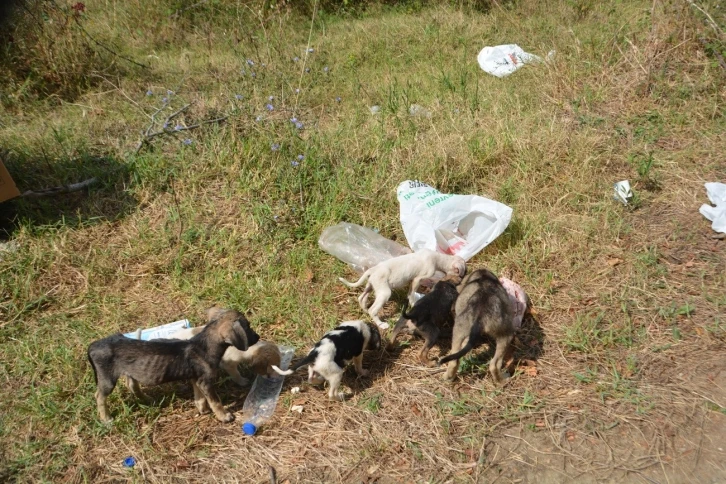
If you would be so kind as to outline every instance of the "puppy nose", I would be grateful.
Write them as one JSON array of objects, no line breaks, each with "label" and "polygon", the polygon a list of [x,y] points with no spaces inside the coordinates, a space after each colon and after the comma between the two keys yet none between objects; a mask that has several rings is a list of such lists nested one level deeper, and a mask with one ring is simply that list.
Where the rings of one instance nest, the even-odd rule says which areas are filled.
[{"label": "puppy nose", "polygon": [[251,346],[257,343],[259,340],[260,339],[258,334],[253,332],[252,333],[252,337],[248,338],[249,345]]}]

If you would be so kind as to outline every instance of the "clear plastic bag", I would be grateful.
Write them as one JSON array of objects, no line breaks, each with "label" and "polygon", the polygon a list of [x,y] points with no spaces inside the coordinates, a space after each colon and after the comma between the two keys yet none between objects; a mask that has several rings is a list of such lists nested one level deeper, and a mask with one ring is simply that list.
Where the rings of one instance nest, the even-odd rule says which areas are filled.
[{"label": "clear plastic bag", "polygon": [[361,273],[377,264],[390,258],[411,253],[411,249],[386,238],[368,228],[354,224],[342,222],[334,226],[326,228],[321,235],[318,242],[321,249],[346,263],[357,272]]}]

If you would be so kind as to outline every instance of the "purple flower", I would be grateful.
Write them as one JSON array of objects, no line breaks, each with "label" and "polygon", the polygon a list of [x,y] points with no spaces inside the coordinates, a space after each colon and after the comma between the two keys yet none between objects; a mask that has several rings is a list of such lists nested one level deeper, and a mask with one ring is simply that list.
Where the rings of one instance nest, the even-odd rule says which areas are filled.
[{"label": "purple flower", "polygon": [[280,147],[280,144],[276,143],[273,143],[271,146],[271,150],[274,151],[279,151]]},{"label": "purple flower", "polygon": [[313,53],[314,51],[314,49],[312,48],[308,48],[307,52],[309,53]]},{"label": "purple flower", "polygon": [[273,101],[274,100],[274,96],[269,96],[268,99],[269,101]]},{"label": "purple flower", "polygon": [[153,95],[153,91],[150,89],[148,90],[147,90],[146,94],[147,96],[151,96]]},{"label": "purple flower", "polygon": [[181,129],[184,127],[179,124],[177,124],[174,128],[175,131],[183,130]]},{"label": "purple flower", "polygon": [[303,123],[298,121],[298,122],[295,123],[296,128],[299,129],[303,129],[304,126]]},{"label": "purple flower", "polygon": [[293,117],[290,119],[291,123],[296,123],[298,121],[296,117]]},{"label": "purple flower", "polygon": [[298,162],[299,161],[303,161],[305,157],[303,154],[299,154],[297,157]]},{"label": "purple flower", "polygon": [[293,58],[293,62],[298,62],[299,60],[299,56],[298,58],[297,56]]},{"label": "purple flower", "polygon": [[260,122],[262,120],[262,116],[258,115],[255,119],[256,122]]},{"label": "purple flower", "polygon": [[169,125],[168,121],[167,123],[166,121],[163,125],[163,129],[167,129]]},{"label": "purple flower", "polygon": [[247,65],[252,66],[254,65],[254,63],[251,59],[247,59],[246,61]]},{"label": "purple flower", "polygon": [[175,93],[173,91],[169,90],[167,90],[167,96],[171,96]]},{"label": "purple flower", "polygon": [[165,105],[168,101],[168,100],[165,96],[163,99],[162,97],[162,101]]},{"label": "purple flower", "polygon": [[300,89],[298,88],[296,88],[295,91],[296,93],[300,93]]},{"label": "purple flower", "polygon": [[239,100],[243,99],[243,95],[239,94],[236,94],[235,97],[238,101]]},{"label": "purple flower", "polygon": [[329,67],[327,66],[326,65],[323,69],[323,72],[327,73],[329,71]]},{"label": "purple flower", "polygon": [[341,96],[340,98],[339,96],[335,98],[335,101],[339,103],[340,103],[342,99],[341,100]]},{"label": "purple flower", "polygon": [[252,78],[256,78],[256,74],[255,72],[251,72],[251,76]]},{"label": "purple flower", "polygon": [[192,144],[192,140],[190,139],[184,139],[183,142],[184,145],[190,145]]},{"label": "purple flower", "polygon": [[274,110],[274,106],[273,105],[268,103],[268,105],[267,103],[265,107],[268,111],[272,111]]},{"label": "purple flower", "polygon": [[300,166],[299,165],[299,163],[300,162],[292,160],[294,161],[291,161],[291,165],[294,167]]}]

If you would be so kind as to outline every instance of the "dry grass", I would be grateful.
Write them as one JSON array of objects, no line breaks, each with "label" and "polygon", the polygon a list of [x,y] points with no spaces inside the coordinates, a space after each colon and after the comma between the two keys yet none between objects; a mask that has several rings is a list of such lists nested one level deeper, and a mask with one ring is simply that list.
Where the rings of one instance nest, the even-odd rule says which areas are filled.
[{"label": "dry grass", "polygon": [[[0,141],[21,190],[101,176],[102,182],[86,193],[14,204],[11,236],[21,249],[0,255],[0,374],[8,390],[0,401],[0,476],[20,481],[216,480],[267,483],[272,465],[280,482],[642,482],[716,482],[726,476],[723,439],[726,423],[725,240],[717,240],[697,209],[706,199],[703,182],[726,179],[725,85],[717,53],[722,40],[686,2],[495,2],[487,14],[440,6],[409,9],[372,8],[354,18],[317,11],[307,58],[310,18],[283,8],[262,13],[228,2],[211,2],[174,19],[165,14],[172,4],[159,0],[141,3],[89,2],[84,26],[101,41],[123,46],[122,55],[149,63],[151,70],[94,71],[99,78],[78,95],[22,94],[15,85],[4,89]],[[394,189],[404,178],[424,179],[446,192],[483,194],[514,207],[514,219],[506,232],[471,263],[507,273],[528,291],[537,313],[517,337],[512,381],[496,389],[486,375],[487,351],[465,361],[460,379],[453,386],[417,363],[418,339],[395,351],[367,354],[371,378],[345,377],[352,397],[342,404],[328,402],[324,391],[303,385],[303,372],[287,379],[276,415],[255,438],[244,437],[238,427],[195,415],[190,388],[182,384],[151,389],[156,405],[144,406],[120,388],[109,401],[116,425],[109,428],[97,423],[85,348],[96,337],[187,317],[198,323],[203,309],[215,302],[250,312],[253,325],[263,337],[305,349],[338,321],[361,317],[353,294],[335,282],[347,269],[316,247],[323,228],[344,219],[380,229],[382,234],[402,240]],[[554,62],[526,68],[503,80],[484,75],[473,62],[479,47],[512,41],[539,55],[556,49]],[[194,103],[178,120],[183,126],[228,113],[227,122],[155,139],[136,156],[135,148],[167,89],[174,90],[168,113]],[[630,178],[638,197],[631,208],[611,200],[612,182]],[[238,415],[247,391],[223,379],[220,394]],[[432,118],[410,118],[410,103],[425,105]],[[128,454],[139,461],[134,471],[121,467]],[[398,315],[398,299],[385,307],[388,318]],[[289,165],[298,153],[306,157],[297,169]],[[299,131],[288,120],[294,115],[306,125]],[[380,104],[383,113],[373,117],[367,107]],[[304,405],[302,415],[289,411],[292,405]],[[275,111],[265,112],[270,95]]]}]

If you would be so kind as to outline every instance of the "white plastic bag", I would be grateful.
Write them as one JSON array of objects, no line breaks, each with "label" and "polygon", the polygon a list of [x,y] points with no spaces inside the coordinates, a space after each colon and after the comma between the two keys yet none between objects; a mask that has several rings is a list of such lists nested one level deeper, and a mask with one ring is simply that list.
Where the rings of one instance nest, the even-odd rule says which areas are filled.
[{"label": "white plastic bag", "polygon": [[468,260],[501,235],[511,221],[512,209],[504,204],[476,195],[443,194],[434,188],[421,182],[408,180],[398,185],[397,194],[400,205],[400,218],[405,236],[414,252],[426,248],[449,254],[460,256]]},{"label": "white plastic bag", "polygon": [[704,217],[713,222],[712,229],[717,232],[726,233],[726,184],[713,182],[711,183],[706,183],[705,187],[707,191],[708,198],[715,207],[705,204],[700,207],[699,211]]},{"label": "white plastic bag", "polygon": [[145,341],[162,338],[168,338],[175,332],[187,328],[191,328],[191,323],[185,319],[155,327],[146,329],[138,329],[137,331],[130,333],[125,333],[124,336],[128,338],[138,339]]},{"label": "white plastic bag", "polygon": [[318,242],[322,250],[349,264],[354,270],[360,273],[377,264],[390,258],[411,253],[410,249],[384,237],[370,229],[356,224],[342,222],[336,225],[326,228],[321,235]]},{"label": "white plastic bag", "polygon": [[500,78],[505,77],[511,74],[522,67],[526,63],[538,62],[543,61],[541,57],[526,52],[515,44],[508,44],[491,47],[489,46],[483,48],[478,55],[477,59],[481,68],[486,72]]}]

